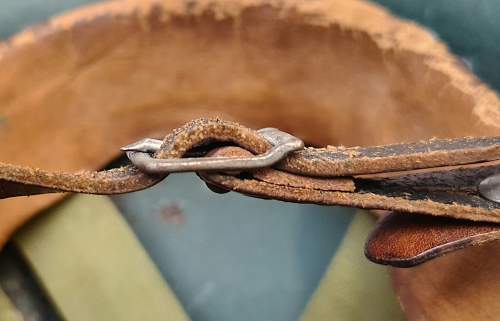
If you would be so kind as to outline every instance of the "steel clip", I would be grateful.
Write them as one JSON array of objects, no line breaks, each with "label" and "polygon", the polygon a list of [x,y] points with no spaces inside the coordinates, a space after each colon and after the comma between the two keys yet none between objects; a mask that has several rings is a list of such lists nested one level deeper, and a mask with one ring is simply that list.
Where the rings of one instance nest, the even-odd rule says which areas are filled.
[{"label": "steel clip", "polygon": [[500,174],[496,174],[488,177],[483,180],[479,183],[478,189],[481,196],[491,201],[498,203],[500,203]]},{"label": "steel clip", "polygon": [[121,150],[125,152],[132,163],[144,172],[152,174],[161,174],[179,172],[216,171],[246,170],[269,167],[280,161],[291,152],[304,148],[304,142],[296,137],[275,128],[264,128],[257,131],[260,135],[272,144],[272,148],[267,152],[263,154],[250,157],[229,157],[195,158],[161,159],[154,158],[151,154],[158,151],[161,147],[163,141],[149,138],[143,139],[135,143],[122,147]]}]

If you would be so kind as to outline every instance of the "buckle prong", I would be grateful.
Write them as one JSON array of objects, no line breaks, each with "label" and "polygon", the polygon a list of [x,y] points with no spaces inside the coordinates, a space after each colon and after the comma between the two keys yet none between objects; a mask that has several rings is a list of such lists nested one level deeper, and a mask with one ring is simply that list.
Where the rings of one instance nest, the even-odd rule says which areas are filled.
[{"label": "buckle prong", "polygon": [[248,170],[260,168],[269,167],[280,161],[291,152],[304,148],[303,140],[274,128],[265,128],[257,131],[260,135],[272,144],[272,148],[267,152],[263,154],[250,157],[228,157],[194,158],[162,159],[155,159],[151,153],[158,151],[163,141],[154,139],[147,138],[121,148],[121,150],[126,152],[130,161],[142,171],[151,174],[161,174],[177,172],[218,171],[227,171]]}]

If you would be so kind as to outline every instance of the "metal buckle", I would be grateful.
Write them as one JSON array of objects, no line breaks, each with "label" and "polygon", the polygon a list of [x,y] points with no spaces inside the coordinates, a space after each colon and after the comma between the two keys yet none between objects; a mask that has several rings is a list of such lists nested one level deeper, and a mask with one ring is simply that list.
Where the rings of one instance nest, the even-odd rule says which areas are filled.
[{"label": "metal buckle", "polygon": [[481,181],[478,187],[480,194],[485,198],[491,201],[498,203],[500,203],[500,174],[496,174],[488,177]]},{"label": "metal buckle", "polygon": [[274,128],[264,128],[257,131],[260,135],[272,144],[273,146],[269,151],[263,154],[250,157],[229,157],[195,158],[163,159],[153,158],[152,154],[160,149],[163,141],[149,138],[143,139],[135,143],[122,147],[121,150],[126,152],[130,161],[142,171],[151,174],[161,174],[177,172],[206,171],[224,171],[257,169],[271,166],[286,157],[290,152],[302,149],[304,145],[303,141],[296,137]]}]

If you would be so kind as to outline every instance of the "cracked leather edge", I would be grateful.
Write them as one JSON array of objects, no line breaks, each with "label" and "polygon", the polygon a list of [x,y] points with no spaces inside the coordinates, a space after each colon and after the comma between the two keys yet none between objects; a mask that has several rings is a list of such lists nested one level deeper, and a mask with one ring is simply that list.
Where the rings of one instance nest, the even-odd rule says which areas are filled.
[{"label": "cracked leather edge", "polygon": [[279,164],[279,168],[289,172],[305,175],[327,177],[356,175],[409,170],[492,161],[500,159],[500,137],[479,137],[475,138],[468,137],[455,139],[432,139],[415,143],[409,143],[367,147],[350,147],[308,148],[293,153]]},{"label": "cracked leather edge", "polygon": [[62,192],[72,192],[94,194],[113,194],[124,193],[141,190],[154,185],[167,176],[165,175],[149,175],[141,172],[133,166],[129,166],[98,172],[91,171],[75,173],[53,172],[21,166],[0,163],[0,198]]},{"label": "cracked leather edge", "polygon": [[440,202],[438,197],[434,198],[411,199],[412,194],[408,195],[386,195],[369,192],[354,192],[324,191],[320,190],[278,185],[249,178],[240,178],[228,175],[205,173],[203,178],[211,184],[223,189],[236,191],[246,195],[299,203],[310,203],[324,205],[335,205],[355,207],[366,209],[377,209],[438,216],[444,216],[475,221],[500,222],[500,208],[490,209],[471,205],[460,204],[453,201],[446,203]]}]

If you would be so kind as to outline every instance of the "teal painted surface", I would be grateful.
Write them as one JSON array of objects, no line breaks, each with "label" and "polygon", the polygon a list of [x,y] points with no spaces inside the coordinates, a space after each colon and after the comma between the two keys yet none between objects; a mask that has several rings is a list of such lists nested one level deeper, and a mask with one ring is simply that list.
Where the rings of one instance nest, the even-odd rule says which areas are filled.
[{"label": "teal painted surface", "polygon": [[478,76],[498,91],[500,90],[500,1],[495,0],[376,0],[374,2],[384,5],[394,13],[402,17],[411,19],[433,30],[450,48],[454,53],[462,57],[466,63]]},{"label": "teal painted surface", "polygon": [[5,38],[29,26],[33,26],[42,23],[54,15],[59,14],[63,12],[88,3],[99,2],[99,0],[0,0],[0,38]]},{"label": "teal painted surface", "polygon": [[170,175],[164,182],[146,191],[112,197],[194,321],[253,321],[257,320],[292,321],[297,319],[312,294],[342,239],[352,217],[353,209],[288,203],[250,198],[234,193],[220,195],[212,192],[194,175],[190,174]]}]

